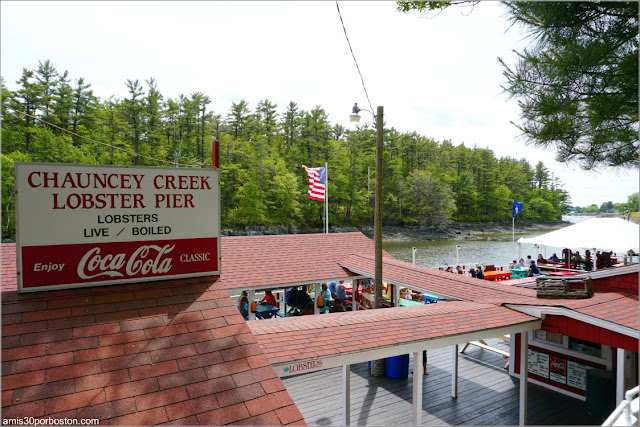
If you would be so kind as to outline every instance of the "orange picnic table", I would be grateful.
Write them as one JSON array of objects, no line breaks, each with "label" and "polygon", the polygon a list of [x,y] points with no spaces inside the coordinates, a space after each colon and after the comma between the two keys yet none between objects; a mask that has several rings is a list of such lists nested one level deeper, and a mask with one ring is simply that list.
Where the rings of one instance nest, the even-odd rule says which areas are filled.
[{"label": "orange picnic table", "polygon": [[511,271],[502,271],[496,270],[498,271],[494,271],[484,272],[484,279],[487,280],[499,280],[506,279],[510,278],[511,274]]}]

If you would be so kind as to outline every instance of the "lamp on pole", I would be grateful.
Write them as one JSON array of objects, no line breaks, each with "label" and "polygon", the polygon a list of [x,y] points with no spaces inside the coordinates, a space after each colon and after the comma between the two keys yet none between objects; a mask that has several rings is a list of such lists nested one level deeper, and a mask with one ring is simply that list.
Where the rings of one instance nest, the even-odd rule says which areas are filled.
[{"label": "lamp on pole", "polygon": [[380,308],[382,299],[382,170],[383,148],[383,106],[377,106],[377,115],[371,111],[359,108],[356,102],[352,109],[352,113],[350,116],[350,122],[360,122],[359,112],[363,110],[372,114],[376,122],[376,154],[375,177],[375,185],[374,228],[374,241],[375,263],[374,288],[374,308]]}]

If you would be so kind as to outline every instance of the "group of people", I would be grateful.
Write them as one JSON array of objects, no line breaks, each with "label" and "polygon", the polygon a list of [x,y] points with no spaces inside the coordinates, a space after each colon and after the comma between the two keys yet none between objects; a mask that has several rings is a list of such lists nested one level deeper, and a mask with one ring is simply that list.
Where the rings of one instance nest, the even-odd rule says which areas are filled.
[{"label": "group of people", "polygon": [[[240,296],[236,305],[237,308],[245,320],[248,320],[249,310],[249,305],[248,294],[246,290],[243,290]],[[269,305],[276,306],[276,299],[271,290],[266,290],[264,297],[260,300],[259,304],[264,305]]]},{"label": "group of people", "polygon": [[[333,281],[328,284],[322,283],[317,303],[318,307],[330,307],[329,312],[341,312],[346,311],[343,301],[348,299],[346,291],[346,287],[343,281],[337,283]],[[307,286],[304,285],[299,287],[295,286],[286,291],[286,297],[285,301],[287,305],[291,307],[287,313],[294,316],[312,314],[314,313],[314,303],[313,299],[309,294]]]},{"label": "group of people", "polygon": [[[527,270],[527,276],[530,277],[536,276],[540,276],[540,272],[536,264],[536,261],[532,260],[530,254],[527,258],[527,262],[525,263],[524,259],[521,258],[519,261],[513,260],[510,264],[510,269],[522,269]],[[546,263],[546,262],[540,253],[538,256],[538,264],[542,263]]]},{"label": "group of people", "polygon": [[473,278],[484,279],[484,274],[481,266],[477,266],[476,268],[470,268],[468,274],[464,272],[464,271],[460,265],[457,265],[454,271],[453,266],[449,266],[445,269],[444,267],[439,267],[439,270],[451,273],[467,275],[473,277]]},{"label": "group of people", "polygon": [[313,313],[313,300],[309,294],[307,284],[299,287],[295,286],[285,292],[285,303],[290,307],[287,313],[294,316],[308,314],[309,312]]},{"label": "group of people", "polygon": [[[584,269],[587,271],[593,270],[594,264],[594,259],[590,250],[586,249],[583,257],[579,251],[572,251],[567,248],[563,250],[563,258],[559,259],[555,252],[549,259],[549,261],[558,262],[569,262],[584,265]],[[595,258],[595,267],[598,269],[612,267],[613,263],[612,256],[614,251],[604,252],[596,251]],[[540,255],[539,255],[538,264],[548,262]]]}]

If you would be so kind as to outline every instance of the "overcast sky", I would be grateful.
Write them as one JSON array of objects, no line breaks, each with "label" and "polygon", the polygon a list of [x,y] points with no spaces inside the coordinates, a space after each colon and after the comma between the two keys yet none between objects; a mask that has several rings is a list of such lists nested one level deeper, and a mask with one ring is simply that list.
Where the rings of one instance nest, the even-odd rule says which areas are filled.
[{"label": "overcast sky", "polygon": [[[154,78],[165,99],[201,91],[213,100],[209,107],[226,117],[232,102],[247,101],[252,110],[264,98],[276,103],[281,113],[292,100],[306,111],[320,104],[328,113],[331,123],[351,127],[348,116],[354,102],[368,109],[368,102],[342,28],[335,1],[185,2],[181,1],[115,2],[22,2],[1,1],[1,73],[10,89],[15,89],[23,67],[34,70],[40,61],[50,59],[59,71],[69,70],[71,78],[85,77],[102,101],[111,95],[126,97],[125,80]],[[435,16],[395,13],[395,2],[357,2],[339,2],[342,16],[373,107],[384,105],[385,126],[459,144],[491,148],[497,156],[526,157],[533,166],[540,160],[564,183],[574,205],[626,202],[628,194],[638,191],[638,171],[606,170],[585,173],[577,166],[554,162],[554,153],[527,146],[510,121],[519,122],[517,102],[508,99],[499,86],[505,82],[498,56],[513,64],[513,49],[520,50],[529,43],[518,27],[509,28],[502,6],[496,2],[482,2],[472,10],[455,6]]]}]

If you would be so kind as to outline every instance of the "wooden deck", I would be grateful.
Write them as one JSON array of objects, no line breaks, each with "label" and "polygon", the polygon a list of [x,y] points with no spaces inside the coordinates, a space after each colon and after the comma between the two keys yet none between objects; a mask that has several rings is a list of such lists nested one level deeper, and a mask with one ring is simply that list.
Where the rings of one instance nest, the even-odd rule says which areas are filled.
[{"label": "wooden deck", "polygon": [[[519,425],[519,380],[509,376],[504,367],[506,360],[501,356],[474,346],[470,346],[459,358],[459,372],[458,399],[451,399],[451,348],[432,350],[428,352],[428,367],[429,375],[424,377],[423,406],[423,425]],[[372,377],[369,373],[367,362],[351,366],[351,425],[412,425],[412,374],[405,380]],[[302,413],[308,425],[342,425],[342,367],[327,370],[287,377],[282,379],[289,393]],[[583,402],[529,383],[528,425],[600,425],[603,420],[588,414]],[[508,351],[508,345],[496,339],[486,340],[489,345]],[[410,371],[412,366],[412,358],[410,358]]]}]

